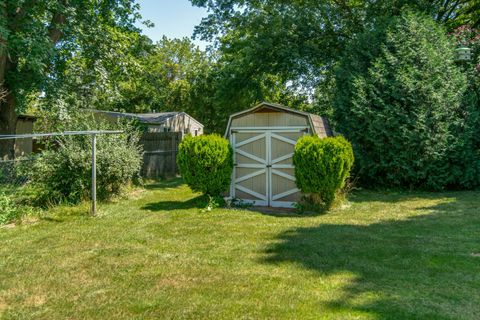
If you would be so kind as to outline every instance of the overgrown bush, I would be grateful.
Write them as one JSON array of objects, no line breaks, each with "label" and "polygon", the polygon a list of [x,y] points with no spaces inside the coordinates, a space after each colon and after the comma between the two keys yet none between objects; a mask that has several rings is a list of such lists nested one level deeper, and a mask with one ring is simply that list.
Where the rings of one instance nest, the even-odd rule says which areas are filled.
[{"label": "overgrown bush", "polygon": [[[29,170],[32,183],[40,187],[41,192],[40,199],[42,203],[57,203],[62,202],[77,203],[89,197],[91,188],[92,162],[92,153],[91,136],[70,136],[51,142],[54,146],[40,155]],[[138,176],[142,161],[142,151],[138,144],[140,134],[134,129],[124,125],[125,133],[116,135],[97,135],[97,198],[103,200],[119,194],[124,186],[128,185],[134,178]],[[77,126],[80,130],[103,129],[112,129],[112,125],[92,120],[88,120],[87,122]]]},{"label": "overgrown bush", "polygon": [[0,193],[0,225],[8,223],[14,220],[18,217],[19,213],[13,200],[3,192],[1,190]]},{"label": "overgrown bush", "polygon": [[429,17],[420,16],[414,13],[407,12],[402,15],[392,19],[386,24],[378,24],[375,30],[367,32],[351,43],[342,60],[337,72],[337,88],[334,110],[338,131],[345,135],[353,145],[361,180],[365,185],[431,189],[435,190],[453,187],[471,187],[471,179],[464,180],[465,175],[477,176],[470,171],[477,169],[478,153],[464,138],[465,124],[469,116],[462,106],[462,98],[466,88],[466,78],[455,63],[455,45],[446,35],[444,30]]},{"label": "overgrown bush", "polygon": [[217,135],[203,135],[196,137],[188,136],[180,143],[177,161],[182,176],[191,189],[212,196],[219,196],[229,188],[233,169],[233,152],[231,146],[227,140]]},{"label": "overgrown bush", "polygon": [[293,160],[295,167],[296,184],[301,191],[306,194],[310,194],[312,199],[316,202],[322,202],[327,208],[331,206],[334,201],[337,194],[345,185],[346,180],[349,176],[354,162],[354,157],[351,144],[344,138],[340,136],[322,139],[317,136],[305,136],[298,141],[295,147]]},{"label": "overgrown bush", "polygon": [[4,224],[13,223],[17,223],[24,217],[36,214],[38,214],[38,210],[31,206],[29,204],[26,200],[29,200],[28,194],[26,194],[25,190],[16,190],[13,192],[7,188],[4,190],[0,190],[0,225]]}]

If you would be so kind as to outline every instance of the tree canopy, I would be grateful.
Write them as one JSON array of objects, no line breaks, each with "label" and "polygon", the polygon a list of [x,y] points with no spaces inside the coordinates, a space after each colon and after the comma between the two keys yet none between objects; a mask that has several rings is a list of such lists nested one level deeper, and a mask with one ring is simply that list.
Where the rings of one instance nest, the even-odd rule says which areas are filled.
[{"label": "tree canopy", "polygon": [[196,29],[196,34],[199,38],[216,41],[216,46],[229,66],[232,80],[229,86],[235,92],[256,74],[273,74],[284,87],[288,85],[297,92],[305,94],[316,112],[320,112],[327,115],[332,113],[331,107],[333,96],[327,92],[334,87],[333,69],[341,55],[348,47],[358,34],[375,27],[379,21],[389,19],[409,9],[429,15],[439,23],[453,27],[463,24],[478,24],[478,1],[456,0],[352,0],[348,1],[332,0],[304,0],[300,1],[270,0],[263,1],[249,0],[191,0],[192,4],[208,8],[210,13]]},{"label": "tree canopy", "polygon": [[[118,49],[118,38],[130,34],[138,34],[139,30],[133,25],[139,17],[137,4],[130,0],[107,0],[103,1],[83,0],[36,1],[32,0],[0,0],[0,84],[4,93],[4,99],[0,101],[0,133],[15,134],[16,118],[19,113],[25,111],[32,96],[38,95],[58,85],[64,77],[64,71],[72,59],[101,60],[105,58],[115,59],[115,49]],[[1,143],[0,152],[2,156],[12,154],[12,144]]]}]

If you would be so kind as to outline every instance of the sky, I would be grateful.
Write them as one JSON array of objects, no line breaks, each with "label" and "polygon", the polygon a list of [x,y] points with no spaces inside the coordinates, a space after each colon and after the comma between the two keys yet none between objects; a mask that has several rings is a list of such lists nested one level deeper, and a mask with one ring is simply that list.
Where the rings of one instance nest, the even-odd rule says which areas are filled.
[{"label": "sky", "polygon": [[[202,18],[207,15],[206,9],[192,6],[189,0],[137,0],[141,7],[140,12],[144,20],[149,20],[156,25],[152,28],[148,28],[143,25],[140,26],[145,34],[155,42],[161,39],[165,35],[170,38],[177,38],[190,37],[193,35],[194,27],[200,23]],[[205,50],[207,43],[196,39],[195,43]]]}]

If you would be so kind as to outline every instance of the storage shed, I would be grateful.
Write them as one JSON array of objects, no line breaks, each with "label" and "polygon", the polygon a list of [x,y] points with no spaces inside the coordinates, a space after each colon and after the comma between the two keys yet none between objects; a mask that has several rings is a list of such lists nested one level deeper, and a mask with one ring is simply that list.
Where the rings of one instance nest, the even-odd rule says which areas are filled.
[{"label": "storage shed", "polygon": [[204,131],[204,126],[194,118],[184,112],[144,113],[140,114],[134,113],[124,113],[89,109],[85,111],[92,113],[95,118],[108,121],[112,123],[116,123],[121,119],[135,120],[142,124],[146,129],[142,135],[139,143],[143,148],[143,164],[141,172],[142,176],[146,178],[167,178],[176,176],[178,172],[176,161],[178,151],[178,147],[183,138],[188,134],[194,136],[203,135]]},{"label": "storage shed", "polygon": [[147,127],[147,132],[152,133],[179,132],[183,135],[190,134],[194,136],[201,135],[203,134],[204,126],[198,121],[186,113],[182,112],[142,113],[126,113],[97,110],[87,110],[93,113],[96,118],[103,119],[114,122],[118,121],[118,119],[123,119],[136,120]]},{"label": "storage shed", "polygon": [[315,134],[322,138],[333,135],[332,131],[327,120],[319,116],[285,107],[280,105],[265,102],[248,110],[233,114],[229,120],[225,136],[230,142],[234,151],[234,168],[230,193],[230,197],[258,206],[285,207],[293,207],[301,198],[301,192],[296,186],[295,181],[293,161],[294,146],[299,138],[307,134]]},{"label": "storage shed", "polygon": [[[20,115],[17,117],[16,130],[15,134],[32,134],[33,130],[34,122],[36,121],[36,117],[29,115]],[[33,150],[33,142],[32,138],[27,138],[23,139],[15,139],[15,158],[17,158],[30,155]]]}]

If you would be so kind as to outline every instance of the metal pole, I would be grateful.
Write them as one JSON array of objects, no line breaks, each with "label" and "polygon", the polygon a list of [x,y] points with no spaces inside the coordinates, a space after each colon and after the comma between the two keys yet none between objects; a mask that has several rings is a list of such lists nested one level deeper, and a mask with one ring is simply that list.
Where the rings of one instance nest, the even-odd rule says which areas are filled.
[{"label": "metal pole", "polygon": [[96,134],[93,134],[92,137],[92,196],[91,194],[92,200],[92,215],[95,216],[97,212],[96,203]]}]

